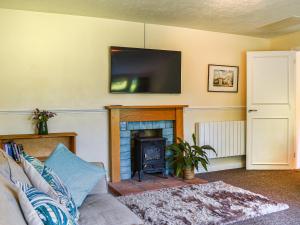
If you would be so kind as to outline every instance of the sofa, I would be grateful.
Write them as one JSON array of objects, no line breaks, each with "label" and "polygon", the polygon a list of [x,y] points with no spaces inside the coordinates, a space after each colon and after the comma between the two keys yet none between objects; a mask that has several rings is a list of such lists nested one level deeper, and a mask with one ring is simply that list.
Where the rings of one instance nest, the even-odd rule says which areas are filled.
[{"label": "sofa", "polygon": [[[80,225],[130,225],[143,224],[143,222],[132,212],[122,204],[114,197],[108,193],[107,182],[106,177],[103,177],[86,198],[82,205],[79,209],[80,213],[80,217],[78,223]],[[9,177],[13,177],[25,183],[31,184],[21,166],[19,165],[1,150],[0,151],[0,225],[27,225],[27,224],[22,211],[20,207],[16,188],[11,182]],[[104,167],[102,163],[94,163],[100,167]]]}]

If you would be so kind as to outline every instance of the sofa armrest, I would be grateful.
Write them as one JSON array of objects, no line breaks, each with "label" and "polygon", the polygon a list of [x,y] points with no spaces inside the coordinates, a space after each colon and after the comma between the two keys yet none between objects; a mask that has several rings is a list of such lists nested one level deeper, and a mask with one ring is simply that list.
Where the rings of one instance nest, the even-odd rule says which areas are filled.
[{"label": "sofa armrest", "polygon": [[[108,186],[106,173],[99,181],[89,194],[91,195],[92,194],[99,194],[108,193]],[[101,162],[91,162],[95,165],[101,168],[105,169],[104,164]]]}]

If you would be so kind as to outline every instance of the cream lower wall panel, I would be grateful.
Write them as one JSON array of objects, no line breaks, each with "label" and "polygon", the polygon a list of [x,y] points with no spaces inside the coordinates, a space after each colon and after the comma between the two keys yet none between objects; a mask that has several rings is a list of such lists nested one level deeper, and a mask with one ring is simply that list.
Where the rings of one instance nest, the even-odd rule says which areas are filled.
[{"label": "cream lower wall panel", "polygon": [[[75,132],[78,134],[77,141],[77,154],[86,161],[103,161],[108,171],[109,148],[108,143],[108,115],[106,111],[100,112],[82,112],[58,112],[58,116],[48,121],[49,132]],[[184,113],[184,120],[185,138],[190,141],[193,132],[195,132],[195,123],[201,119],[202,121],[221,120],[243,120],[245,117],[245,111],[242,107],[237,109],[228,110],[212,109],[208,110],[204,109],[186,109]],[[6,112],[8,113],[0,113],[0,134],[33,133],[34,131],[34,126],[30,118],[30,113]],[[232,157],[224,159],[219,159],[211,160],[210,171],[225,169],[230,169],[243,167],[244,163],[244,159],[237,157]]]},{"label": "cream lower wall panel", "polygon": [[[184,113],[184,125],[185,139],[192,142],[192,135],[195,131],[195,124],[200,121],[214,121],[237,120],[245,120],[245,109],[241,108],[221,110],[216,108],[215,110],[207,109],[209,110],[199,109],[186,109]],[[216,159],[212,159],[208,168],[208,172],[214,171],[239,168],[245,167],[245,156],[240,156],[238,157],[232,157]],[[202,168],[201,170],[195,173],[200,173],[205,172]]]},{"label": "cream lower wall panel", "polygon": [[[108,169],[108,118],[106,112],[92,112],[90,113],[58,113],[58,116],[48,121],[48,126],[49,132],[75,132],[78,134],[77,141],[77,155],[85,160],[90,161],[99,161],[103,162]],[[6,113],[4,114],[0,114],[0,134],[34,133],[34,126],[30,119],[30,114],[26,113]]]},{"label": "cream lower wall panel", "polygon": [[202,109],[186,109],[184,113],[184,121],[185,137],[188,141],[192,141],[192,135],[195,131],[195,124],[200,121],[216,121],[237,120],[245,120],[245,109],[243,108],[230,109],[222,110],[215,108],[217,109],[210,109],[206,110]]}]

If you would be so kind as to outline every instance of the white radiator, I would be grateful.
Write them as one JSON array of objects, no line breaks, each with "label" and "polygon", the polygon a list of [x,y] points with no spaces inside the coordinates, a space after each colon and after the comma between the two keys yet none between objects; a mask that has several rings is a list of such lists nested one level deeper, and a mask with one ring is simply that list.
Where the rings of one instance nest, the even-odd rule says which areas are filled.
[{"label": "white radiator", "polygon": [[209,158],[217,158],[235,156],[245,155],[245,147],[246,149],[245,142],[245,121],[221,121],[219,122],[203,122],[197,123],[196,134],[197,139],[199,145],[210,145],[217,151],[217,157],[212,151],[208,151]]}]

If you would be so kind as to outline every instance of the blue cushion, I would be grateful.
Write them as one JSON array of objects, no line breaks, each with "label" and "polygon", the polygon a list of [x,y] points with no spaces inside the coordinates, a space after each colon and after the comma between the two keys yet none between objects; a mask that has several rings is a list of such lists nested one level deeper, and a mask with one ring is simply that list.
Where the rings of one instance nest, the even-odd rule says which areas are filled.
[{"label": "blue cushion", "polygon": [[[41,191],[27,184],[24,184],[18,181],[14,181],[17,187],[21,189],[25,194],[32,206],[35,211],[43,223],[45,225],[77,225],[77,224],[72,217],[64,207],[63,207],[57,202],[49,196]],[[30,216],[34,216],[34,212],[30,212]],[[27,212],[29,212],[27,208]]]},{"label": "blue cushion", "polygon": [[71,152],[69,151],[67,147],[62,144],[59,144],[46,161],[45,165],[53,169],[53,170],[62,180],[69,188],[69,189],[77,207],[80,207],[82,203],[86,197],[91,191],[99,181],[99,180],[105,176],[105,170],[94,165],[81,159]]},{"label": "blue cushion", "polygon": [[[57,174],[50,168],[45,165],[40,161],[36,158],[27,154],[26,152],[23,152],[23,156],[39,173],[44,180],[52,187],[56,194],[55,196],[50,196],[52,197],[59,200],[59,203],[65,206],[76,221],[79,219],[79,212],[72,196],[70,192],[68,187],[64,184]],[[35,177],[36,180],[39,177]],[[42,190],[40,191],[46,191],[44,190],[40,189]]]}]

